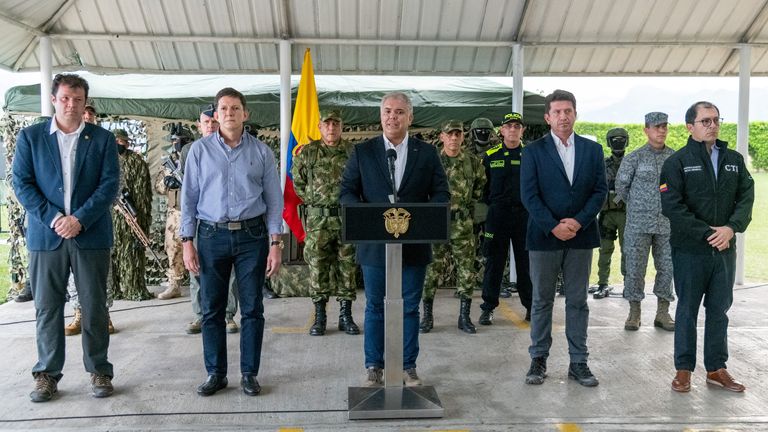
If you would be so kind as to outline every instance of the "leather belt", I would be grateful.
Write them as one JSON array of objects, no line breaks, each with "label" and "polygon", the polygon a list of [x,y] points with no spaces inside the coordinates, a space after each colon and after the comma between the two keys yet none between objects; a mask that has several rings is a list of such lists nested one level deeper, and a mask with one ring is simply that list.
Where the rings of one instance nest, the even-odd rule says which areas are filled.
[{"label": "leather belt", "polygon": [[243,229],[249,227],[260,226],[264,224],[263,216],[258,216],[247,220],[237,221],[219,222],[215,222],[200,220],[200,224],[214,227],[217,229],[223,229],[231,231],[235,231]]}]

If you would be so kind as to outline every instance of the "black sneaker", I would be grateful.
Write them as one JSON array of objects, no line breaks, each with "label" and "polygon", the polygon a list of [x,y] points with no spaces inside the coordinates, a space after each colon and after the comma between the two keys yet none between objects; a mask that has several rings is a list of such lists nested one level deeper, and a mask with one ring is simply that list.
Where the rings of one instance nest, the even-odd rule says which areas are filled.
[{"label": "black sneaker", "polygon": [[513,292],[512,291],[510,287],[511,286],[505,285],[501,288],[500,292],[499,297],[504,298],[509,298],[511,297]]},{"label": "black sneaker", "polygon": [[538,385],[542,384],[547,376],[546,371],[546,358],[542,357],[537,357],[532,359],[530,367],[525,380],[526,384],[534,385]]},{"label": "black sneaker", "polygon": [[580,384],[584,386],[591,387],[597,386],[599,382],[595,376],[591,372],[587,364],[588,363],[570,363],[569,368],[568,375],[570,379],[574,379]]},{"label": "black sneaker", "polygon": [[483,310],[482,310],[481,314],[477,322],[481,325],[486,325],[484,326],[492,325],[493,317],[493,311]]},{"label": "black sneaker", "polygon": [[30,398],[32,402],[45,402],[50,401],[55,393],[57,393],[57,380],[46,373],[39,373],[35,378],[35,389],[30,394]]}]

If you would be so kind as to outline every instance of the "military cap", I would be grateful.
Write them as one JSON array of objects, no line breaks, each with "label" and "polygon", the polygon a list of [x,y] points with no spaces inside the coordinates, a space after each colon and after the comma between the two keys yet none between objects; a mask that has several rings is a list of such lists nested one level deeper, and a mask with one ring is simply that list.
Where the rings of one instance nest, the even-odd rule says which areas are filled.
[{"label": "military cap", "polygon": [[129,141],[129,137],[127,132],[123,129],[114,129],[113,133],[116,139],[123,139],[127,141]]},{"label": "military cap", "polygon": [[461,121],[457,120],[447,120],[449,121],[445,122],[441,130],[442,132],[447,133],[457,130],[464,132],[463,131],[463,124]]},{"label": "military cap", "polygon": [[476,118],[471,124],[471,129],[493,129],[494,127],[492,121],[487,118]]},{"label": "military cap", "polygon": [[339,110],[335,109],[325,109],[327,110],[322,110],[320,113],[320,122],[324,122],[328,120],[334,120],[339,122],[343,121]]},{"label": "military cap", "polygon": [[661,112],[650,112],[645,115],[645,123],[647,127],[653,127],[661,124],[668,123],[668,114]]},{"label": "military cap", "polygon": [[521,114],[515,112],[511,112],[511,113],[505,115],[501,124],[503,125],[512,122],[516,122],[522,124],[520,125],[524,125],[524,123],[523,118]]},{"label": "military cap", "polygon": [[618,137],[622,137],[626,140],[628,140],[628,134],[626,130],[622,128],[613,128],[608,131],[606,135],[606,140],[610,142],[611,140],[612,139]]}]

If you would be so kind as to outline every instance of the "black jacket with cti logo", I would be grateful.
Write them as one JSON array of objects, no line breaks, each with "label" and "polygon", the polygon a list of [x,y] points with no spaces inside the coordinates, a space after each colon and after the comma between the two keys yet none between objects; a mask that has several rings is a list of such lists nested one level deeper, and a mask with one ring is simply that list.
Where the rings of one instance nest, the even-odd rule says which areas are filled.
[{"label": "black jacket with cti logo", "polygon": [[[717,140],[715,144],[719,151],[716,176],[706,144],[689,137],[686,146],[669,157],[663,165],[660,178],[660,185],[662,212],[670,221],[671,227],[670,245],[675,248],[683,248],[689,253],[697,253],[709,254],[717,251],[706,240],[714,232],[710,226],[729,226],[736,232],[744,232],[750,222],[754,197],[754,182],[746,167],[743,156],[737,152],[728,148],[726,142]],[[735,235],[731,242],[731,249],[735,244]]]}]

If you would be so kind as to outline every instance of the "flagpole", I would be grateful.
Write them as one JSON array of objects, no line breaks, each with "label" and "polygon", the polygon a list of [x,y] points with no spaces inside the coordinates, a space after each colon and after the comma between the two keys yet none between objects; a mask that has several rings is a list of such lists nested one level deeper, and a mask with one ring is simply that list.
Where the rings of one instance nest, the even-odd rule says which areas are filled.
[{"label": "flagpole", "polygon": [[[291,86],[291,42],[285,39],[280,41],[279,45],[280,77],[280,174],[281,190],[284,194],[287,171],[287,154],[291,131],[292,116],[291,109],[291,99],[292,95]],[[287,223],[283,219],[283,233],[288,233],[288,228]]]}]

